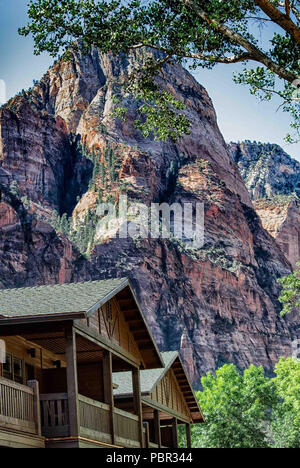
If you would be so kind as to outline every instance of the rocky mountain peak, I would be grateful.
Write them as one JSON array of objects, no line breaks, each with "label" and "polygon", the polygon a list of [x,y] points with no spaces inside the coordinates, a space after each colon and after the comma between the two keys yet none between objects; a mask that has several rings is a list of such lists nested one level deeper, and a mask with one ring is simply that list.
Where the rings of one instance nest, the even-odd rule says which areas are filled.
[{"label": "rocky mountain peak", "polygon": [[240,143],[230,143],[229,148],[253,200],[254,206],[262,222],[263,227],[276,239],[286,257],[295,269],[300,257],[300,163],[287,154],[279,145],[268,143],[261,143],[247,141]]},{"label": "rocky mountain peak", "polygon": [[[71,61],[59,60],[33,89],[14,98],[0,110],[0,183],[5,205],[0,207],[4,220],[0,226],[0,249],[6,262],[0,264],[1,287],[10,287],[126,276],[131,278],[144,311],[162,350],[179,349],[190,371],[190,376],[197,386],[203,372],[214,369],[224,362],[234,362],[242,369],[251,363],[263,365],[269,372],[280,356],[289,354],[298,332],[295,324],[279,316],[277,278],[291,271],[291,265],[274,239],[263,227],[253,207],[248,191],[218,127],[212,102],[204,88],[180,65],[167,65],[165,69],[163,87],[186,104],[186,113],[193,123],[191,133],[178,142],[156,142],[151,138],[143,138],[133,125],[137,115],[137,104],[132,97],[122,94],[122,79],[139,59],[138,55],[114,57],[100,54],[95,48],[88,56],[76,51]],[[120,194],[127,194],[129,198],[147,203],[156,202],[204,203],[205,219],[205,242],[202,248],[189,249],[185,242],[174,239],[121,239],[108,236],[105,240],[96,236],[96,208],[100,201],[117,203]],[[113,94],[117,88],[128,111],[125,123],[112,117]],[[17,222],[18,210],[22,213],[22,221]]]},{"label": "rocky mountain peak", "polygon": [[293,193],[300,195],[300,163],[287,154],[279,145],[268,143],[246,141],[237,143],[232,142],[228,145],[233,158],[237,165],[253,200],[264,198],[270,198],[276,195],[289,195]]}]

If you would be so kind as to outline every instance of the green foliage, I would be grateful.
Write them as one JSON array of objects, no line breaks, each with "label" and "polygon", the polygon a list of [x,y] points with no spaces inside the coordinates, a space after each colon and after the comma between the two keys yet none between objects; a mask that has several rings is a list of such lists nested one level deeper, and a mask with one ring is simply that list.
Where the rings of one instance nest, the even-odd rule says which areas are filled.
[{"label": "green foliage", "polygon": [[274,386],[265,378],[263,368],[251,366],[241,375],[233,364],[224,366],[216,371],[216,375],[208,374],[201,380],[203,391],[198,393],[199,402],[206,419],[206,424],[198,426],[194,431],[193,435],[195,447],[220,448],[266,448],[268,443],[264,428],[265,421],[269,420],[268,408],[273,406],[275,398]]},{"label": "green foliage", "polygon": [[[300,315],[300,270],[296,268],[290,275],[280,278],[278,281],[282,286],[281,296],[280,294],[279,300],[283,306],[282,310],[281,315],[285,315],[290,312],[294,309],[298,310]],[[298,265],[300,266],[299,262]]]},{"label": "green foliage", "polygon": [[287,195],[283,194],[274,195],[274,197],[262,199],[264,200],[264,204],[268,206],[274,206],[274,205],[283,207],[290,204],[294,201],[299,199],[296,193],[292,193]]},{"label": "green foliage", "polygon": [[[105,196],[105,193],[109,192],[111,186],[118,181],[118,176],[121,165],[121,158],[120,151],[117,147],[107,144],[102,158],[100,150],[95,149],[91,151],[83,144],[79,141],[76,148],[76,153],[89,159],[93,162],[93,170],[89,185],[89,189],[95,192],[97,199],[97,204],[103,201],[104,195],[106,202],[115,202],[115,195],[111,192]],[[65,235],[70,239],[83,255],[88,255],[93,247],[95,238],[97,222],[98,222],[96,210],[92,211],[89,209],[83,219],[78,217],[74,219],[65,213],[60,216],[56,211],[53,211],[49,221],[56,231]],[[80,203],[80,196],[77,196],[77,203]]]},{"label": "green foliage", "polygon": [[185,426],[181,425],[179,425],[178,428],[178,446],[181,448],[185,448],[187,447],[186,432]]},{"label": "green foliage", "polygon": [[[141,131],[144,137],[149,137],[153,135],[155,140],[160,140],[165,141],[169,139],[174,141],[178,138],[190,132],[191,123],[185,114],[178,112],[185,109],[184,103],[174,98],[172,94],[162,89],[161,85],[154,78],[157,73],[157,64],[153,58],[151,53],[144,51],[143,55],[139,56],[139,63],[129,77],[123,84],[123,91],[129,95],[134,96],[138,104],[138,112],[140,116],[135,122],[135,127]],[[127,108],[121,105],[122,96],[115,94],[113,100],[116,105],[112,115],[124,121],[126,120],[127,112]]]},{"label": "green foliage", "polygon": [[277,393],[281,400],[275,409],[273,415],[272,429],[274,441],[274,446],[277,448],[300,448],[300,360],[290,358],[286,359],[282,358],[275,367],[275,372],[276,376],[273,380],[276,387]]},{"label": "green foliage", "polygon": [[95,211],[93,214],[90,209],[88,211],[83,220],[83,221],[76,220],[76,223],[72,226],[70,230],[69,237],[71,240],[77,247],[82,254],[89,254],[94,244],[94,240],[96,231],[97,217]]},{"label": "green foliage", "polygon": [[[164,77],[165,63],[175,61],[186,63],[193,69],[199,67],[211,68],[218,64],[255,63],[255,68],[245,67],[243,72],[235,77],[236,82],[248,85],[252,93],[262,99],[269,100],[275,93],[283,99],[283,110],[290,113],[294,119],[293,126],[297,138],[299,131],[299,106],[292,96],[295,89],[292,85],[300,73],[299,62],[299,9],[297,0],[290,0],[288,15],[285,10],[286,2],[272,1],[276,11],[276,20],[269,12],[264,12],[256,0],[199,0],[195,2],[191,0],[151,0],[145,3],[138,0],[130,0],[125,4],[120,0],[31,0],[28,8],[29,24],[19,30],[25,36],[33,34],[36,55],[46,50],[53,56],[68,54],[69,59],[73,51],[79,47],[85,52],[95,45],[99,47],[102,52],[125,53],[145,47],[158,51],[151,59],[146,59],[137,70],[128,77],[127,90],[142,98],[143,102],[140,109],[143,116],[137,124],[147,136],[152,131],[157,138],[176,138],[189,130],[190,123],[180,111],[182,105],[172,96],[161,89],[160,82],[155,81],[154,76]],[[263,44],[260,37],[262,27],[271,39]],[[116,111],[119,118],[124,118],[124,107]],[[289,135],[288,140],[293,141],[294,137]]]},{"label": "green foliage", "polygon": [[121,167],[121,157],[120,150],[107,143],[106,149],[105,147],[103,158],[101,156],[101,152],[95,149],[91,152],[86,146],[81,143],[78,143],[76,151],[83,156],[89,159],[93,162],[93,171],[91,179],[89,183],[89,189],[96,191],[100,188],[98,187],[106,188],[112,183],[116,182],[118,178],[119,171]]},{"label": "green foliage", "polygon": [[70,221],[68,218],[66,213],[65,213],[61,216],[54,210],[49,221],[52,226],[56,231],[61,233],[67,236],[69,234],[70,228]]},{"label": "green foliage", "polygon": [[229,255],[223,247],[216,245],[205,245],[201,248],[194,248],[192,244],[183,240],[181,240],[176,237],[171,235],[169,241],[169,242],[173,244],[180,253],[183,253],[191,258],[196,261],[199,260],[202,262],[209,261],[214,264],[225,270],[229,271],[232,273],[237,274],[242,269],[248,268],[236,259]]},{"label": "green foliage", "polygon": [[[291,127],[294,132],[286,135],[285,140],[289,143],[295,143],[299,140],[300,134],[300,106],[298,101],[294,99],[295,87],[290,82],[286,81],[282,83],[278,83],[277,75],[273,72],[263,67],[258,67],[255,69],[249,69],[245,68],[242,72],[234,75],[234,81],[238,84],[248,85],[250,89],[250,93],[256,96],[261,101],[270,101],[274,95],[279,96],[282,100],[282,105],[280,106],[283,112],[290,114],[292,118]],[[300,73],[299,68],[297,73]]]},{"label": "green foliage", "polygon": [[93,214],[89,209],[83,220],[80,221],[78,218],[73,223],[72,217],[68,218],[65,212],[61,217],[56,211],[53,211],[51,217],[49,221],[53,228],[58,232],[63,234],[71,240],[81,253],[85,255],[89,253],[92,248],[94,244],[94,240],[96,231],[97,217],[95,211]]},{"label": "green foliage", "polygon": [[[215,375],[209,373],[201,380],[203,391],[196,393],[206,421],[203,425],[193,426],[192,433],[193,447],[198,448],[292,448],[298,448],[300,443],[300,361],[292,358],[281,359],[274,370],[276,376],[268,379],[264,374],[262,367],[256,367],[252,365],[241,374],[233,364],[228,364],[217,370]],[[185,435],[183,429],[179,430],[179,440],[182,447],[185,443]]]},{"label": "green foliage", "polygon": [[100,133],[102,133],[104,135],[108,135],[108,131],[106,126],[102,123],[99,124],[99,129]]},{"label": "green foliage", "polygon": [[21,196],[21,191],[19,185],[17,181],[12,181],[12,183],[10,185],[9,189],[12,195],[13,194],[15,197],[20,198]]},{"label": "green foliage", "polygon": [[23,196],[22,198],[21,196],[21,200],[25,208],[25,209],[29,209],[30,207],[30,201],[28,197],[27,196]]}]

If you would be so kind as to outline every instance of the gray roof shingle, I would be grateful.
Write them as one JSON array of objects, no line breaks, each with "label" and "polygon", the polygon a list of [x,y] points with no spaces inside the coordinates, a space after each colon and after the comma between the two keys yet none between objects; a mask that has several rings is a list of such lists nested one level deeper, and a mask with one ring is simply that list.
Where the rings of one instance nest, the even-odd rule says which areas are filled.
[{"label": "gray roof shingle", "polygon": [[[178,352],[174,351],[169,352],[165,352],[161,353],[162,358],[164,362],[165,366],[164,368],[145,370],[141,370],[141,393],[152,393],[153,390],[158,382],[169,368],[177,357],[179,356]],[[129,395],[133,393],[132,380],[132,376],[131,372],[122,372],[118,373],[113,373],[113,383],[119,386],[113,391],[115,396]]]},{"label": "gray roof shingle", "polygon": [[126,286],[129,281],[125,278],[104,280],[56,285],[41,286],[25,288],[10,289],[0,290],[0,316],[7,318],[14,317],[49,315],[82,312],[87,312],[101,301],[106,302],[115,291],[122,289],[122,285]]}]

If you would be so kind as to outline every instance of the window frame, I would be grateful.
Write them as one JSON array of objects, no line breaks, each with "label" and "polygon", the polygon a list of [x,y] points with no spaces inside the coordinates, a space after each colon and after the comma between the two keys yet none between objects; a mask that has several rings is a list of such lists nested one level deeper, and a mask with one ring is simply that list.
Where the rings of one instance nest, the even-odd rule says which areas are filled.
[{"label": "window frame", "polygon": [[[18,357],[10,353],[6,353],[6,363],[2,363],[2,375],[4,379],[10,380],[17,383],[24,384],[24,359]],[[10,372],[6,371],[4,368],[5,364],[6,366],[8,359],[10,362]],[[18,361],[19,369],[20,372],[18,376],[15,370],[15,365]]]}]

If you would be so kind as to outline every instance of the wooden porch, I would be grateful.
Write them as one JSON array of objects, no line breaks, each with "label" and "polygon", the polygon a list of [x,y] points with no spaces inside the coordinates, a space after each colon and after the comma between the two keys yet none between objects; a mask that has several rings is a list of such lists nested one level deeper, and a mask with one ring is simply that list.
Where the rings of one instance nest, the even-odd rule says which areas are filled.
[{"label": "wooden porch", "polygon": [[[17,442],[20,447],[44,448],[46,439],[62,439],[71,437],[71,429],[69,411],[68,393],[38,394],[38,385],[36,381],[29,382],[29,386],[22,385],[5,379],[0,378],[0,446],[14,446]],[[104,445],[137,448],[141,448],[139,422],[139,417],[116,408],[113,409],[114,435],[111,431],[111,419],[112,413],[110,405],[93,400],[82,395],[78,394],[79,416],[79,431],[78,438],[86,441],[90,440]]]},{"label": "wooden porch", "polygon": [[[140,374],[142,369],[156,369],[163,366],[163,361],[139,306],[129,280],[115,279],[7,290],[0,290],[0,302],[2,309],[0,320],[0,338],[5,341],[7,361],[0,366],[0,374],[3,384],[0,388],[0,446],[18,446],[16,439],[9,444],[9,434],[14,430],[14,437],[23,438],[24,446],[29,446],[27,439],[51,448],[119,447],[140,448],[148,444],[147,429],[143,427],[143,415]],[[130,409],[119,407],[115,400],[114,391],[118,385],[112,377],[127,373],[132,393]],[[1,443],[1,433],[8,441]]]},{"label": "wooden porch", "polygon": [[39,414],[39,399],[37,382],[33,381],[29,382],[28,386],[22,385],[0,377],[0,447],[38,448],[45,448],[44,440],[41,436],[41,430]]},{"label": "wooden porch", "polygon": [[[35,370],[36,379],[25,385],[0,377],[0,447],[2,432],[14,431],[14,435],[23,438],[25,447],[27,439],[34,440],[36,445],[50,447],[78,447],[83,446],[142,448],[145,444],[142,419],[141,400],[138,365],[117,349],[111,350],[110,343],[101,342],[90,336],[83,324],[74,325],[63,323],[58,323],[50,329],[40,325],[24,326],[18,330],[19,336],[6,336],[7,340],[13,338],[13,352],[16,347],[15,342],[19,340],[27,350],[36,349],[35,356],[39,356],[41,363]],[[136,396],[134,409],[129,413],[114,406],[112,374],[124,370],[130,371]],[[51,358],[46,359],[47,353],[51,353]]]},{"label": "wooden porch", "polygon": [[[162,357],[166,366],[155,370],[141,370],[141,377],[142,408],[143,416],[143,421],[145,432],[145,446],[151,448],[178,448],[178,426],[185,426],[186,440],[186,447],[191,449],[191,425],[204,422],[204,418],[200,407],[178,353],[172,351],[162,353]],[[130,374],[126,372],[122,374],[115,374],[113,377],[117,387],[114,392],[115,398],[115,405],[120,409],[131,412],[133,409],[133,390],[130,380]]]},{"label": "wooden porch", "polygon": [[143,402],[143,413],[145,433],[145,444],[147,448],[179,448],[178,435],[178,430],[179,426],[184,426],[186,434],[186,447],[191,449],[191,424],[189,420],[182,415],[173,416],[163,408],[159,410],[148,405]]},{"label": "wooden porch", "polygon": [[[79,412],[79,430],[78,439],[81,440],[97,442],[103,445],[136,448],[141,448],[139,426],[139,417],[130,413],[114,408],[112,413],[111,406],[91,399],[79,394],[78,396]],[[69,415],[68,394],[53,394],[43,395],[40,396],[41,404],[41,420],[42,434],[48,439],[62,439],[71,437],[71,429]],[[114,432],[112,435],[111,426],[111,419],[113,417]]]}]

